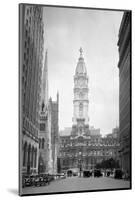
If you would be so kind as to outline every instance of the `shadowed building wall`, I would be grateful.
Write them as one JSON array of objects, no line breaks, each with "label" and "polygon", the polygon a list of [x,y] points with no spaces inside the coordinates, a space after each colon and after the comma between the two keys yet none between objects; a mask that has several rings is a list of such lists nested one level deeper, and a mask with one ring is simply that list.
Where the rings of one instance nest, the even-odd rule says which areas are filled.
[{"label": "shadowed building wall", "polygon": [[20,82],[21,92],[21,117],[22,115],[20,130],[21,128],[22,147],[21,152],[22,170],[23,174],[37,173],[38,169],[38,157],[39,145],[38,141],[39,121],[40,96],[41,90],[41,79],[42,69],[43,51],[43,47],[44,41],[43,36],[44,32],[43,27],[43,10],[41,6],[20,5],[20,12],[21,16],[20,27],[21,34],[20,39],[20,50],[21,56],[20,60],[21,64],[20,69],[21,69],[20,74],[20,78],[21,84]]},{"label": "shadowed building wall", "polygon": [[131,165],[130,156],[131,150],[130,146],[131,134],[131,120],[130,115],[131,117],[130,109],[131,104],[130,106],[131,101],[130,98],[131,92],[130,94],[131,88],[130,90],[131,70],[131,62],[130,64],[131,56],[131,12],[125,12],[122,19],[120,28],[119,33],[118,48],[119,46],[119,61],[118,65],[119,71],[119,84],[120,82],[119,91],[119,106],[120,134],[120,162],[122,169],[130,174],[130,163]]}]

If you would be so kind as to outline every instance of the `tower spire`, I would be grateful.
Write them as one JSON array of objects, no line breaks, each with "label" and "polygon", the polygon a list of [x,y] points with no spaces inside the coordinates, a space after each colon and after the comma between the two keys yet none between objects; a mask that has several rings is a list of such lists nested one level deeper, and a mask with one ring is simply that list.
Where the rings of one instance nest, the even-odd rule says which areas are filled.
[{"label": "tower spire", "polygon": [[48,52],[46,48],[45,55],[44,66],[43,70],[42,85],[42,102],[44,102],[45,106],[47,104],[48,100]]},{"label": "tower spire", "polygon": [[81,121],[86,125],[88,125],[89,121],[88,112],[89,103],[88,94],[89,91],[88,86],[88,78],[85,64],[84,59],[82,56],[83,51],[81,47],[80,46],[79,53],[80,51],[80,56],[77,65],[74,78],[74,94],[73,107],[74,105],[73,114],[73,123],[74,125],[78,123],[78,120]]}]

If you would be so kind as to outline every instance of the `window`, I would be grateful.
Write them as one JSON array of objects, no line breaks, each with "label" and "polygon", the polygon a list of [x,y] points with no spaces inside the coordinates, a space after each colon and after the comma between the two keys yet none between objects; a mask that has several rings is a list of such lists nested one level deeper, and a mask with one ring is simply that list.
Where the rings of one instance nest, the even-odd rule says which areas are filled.
[{"label": "window", "polygon": [[26,19],[26,24],[28,27],[28,19]]},{"label": "window", "polygon": [[34,154],[34,166],[36,169],[36,165],[37,155],[37,149],[35,149]]},{"label": "window", "polygon": [[43,137],[42,139],[42,149],[44,149],[44,145],[45,141]]},{"label": "window", "polygon": [[41,147],[41,138],[39,138],[39,150]]},{"label": "window", "polygon": [[29,13],[29,9],[27,9],[27,16]]},{"label": "window", "polygon": [[27,143],[24,144],[23,155],[23,166],[26,166],[26,161],[27,157],[26,159],[27,149]]},{"label": "window", "polygon": [[45,123],[40,123],[40,131],[45,131]]},{"label": "window", "polygon": [[82,116],[83,112],[83,105],[84,104],[80,103],[79,108],[79,112],[80,118]]},{"label": "window", "polygon": [[27,29],[25,33],[26,37],[28,36],[28,32]]},{"label": "window", "polygon": [[26,53],[24,53],[24,60],[26,60]]}]

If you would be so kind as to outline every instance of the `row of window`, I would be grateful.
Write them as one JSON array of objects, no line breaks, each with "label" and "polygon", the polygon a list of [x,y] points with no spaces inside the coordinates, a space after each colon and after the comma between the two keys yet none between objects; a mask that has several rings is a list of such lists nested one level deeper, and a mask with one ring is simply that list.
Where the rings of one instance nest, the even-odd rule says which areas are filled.
[{"label": "row of window", "polygon": [[[82,139],[81,142],[84,143],[104,143],[102,144],[107,143],[109,143],[117,141],[117,139],[112,137],[113,138],[105,138],[93,139],[93,138],[85,140]],[[69,139],[61,139],[61,143],[64,144],[64,143],[67,144],[72,143],[70,141],[72,140]],[[74,144],[79,142],[79,140],[76,140],[72,142]]]},{"label": "row of window", "polygon": [[37,159],[37,147],[36,149],[33,145],[32,147],[31,144],[27,144],[27,143],[26,141],[23,147],[23,166],[25,167],[29,167],[27,166],[34,168],[32,167],[36,168],[37,162],[36,163]]},{"label": "row of window", "polygon": [[[83,153],[81,156],[81,157],[86,156],[113,156],[111,155],[116,154],[116,152],[110,151],[92,151],[88,153]],[[60,155],[62,157],[67,157],[65,156],[70,157],[77,157],[80,155],[77,153],[71,153],[61,152]]]},{"label": "row of window", "polygon": [[104,144],[100,143],[96,144],[98,143],[78,143],[74,144],[70,143],[72,144],[61,144],[60,148],[61,146],[61,148],[65,147],[78,146],[116,146],[119,144],[117,143],[111,143],[109,144],[103,143]]},{"label": "row of window", "polygon": [[45,145],[45,139],[43,138],[39,138],[39,149],[44,149]]}]

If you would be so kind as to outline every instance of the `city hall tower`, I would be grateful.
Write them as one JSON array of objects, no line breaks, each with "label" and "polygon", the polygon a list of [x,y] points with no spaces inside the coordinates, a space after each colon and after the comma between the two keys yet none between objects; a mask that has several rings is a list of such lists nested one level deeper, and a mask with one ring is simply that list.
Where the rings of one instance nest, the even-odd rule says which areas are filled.
[{"label": "city hall tower", "polygon": [[86,67],[83,56],[83,52],[82,48],[79,49],[80,53],[80,54],[76,68],[74,78],[74,89],[73,110],[73,129],[76,129],[75,133],[74,131],[73,131],[75,135],[82,135],[86,134],[86,130],[85,132],[86,127],[89,127],[88,123],[89,123],[88,111],[89,103],[88,94],[89,90],[88,85],[88,79]]}]

